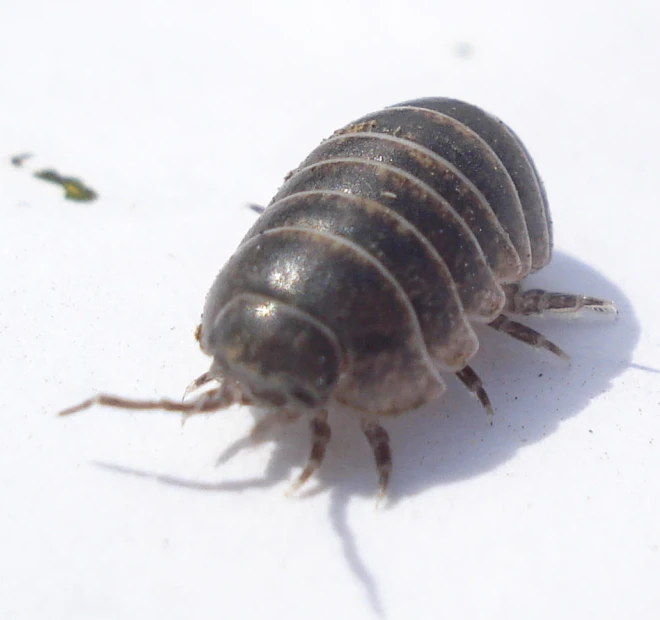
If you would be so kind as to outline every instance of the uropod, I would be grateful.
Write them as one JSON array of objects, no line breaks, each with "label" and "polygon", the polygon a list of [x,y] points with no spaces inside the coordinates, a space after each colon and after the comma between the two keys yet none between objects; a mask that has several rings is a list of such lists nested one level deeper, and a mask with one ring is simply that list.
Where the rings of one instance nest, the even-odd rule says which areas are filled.
[{"label": "uropod", "polygon": [[254,430],[276,420],[310,419],[312,446],[309,461],[293,485],[298,489],[321,464],[331,435],[327,409],[335,401],[356,412],[375,457],[381,496],[386,490],[392,466],[388,434],[380,423],[385,417],[401,415],[437,398],[444,390],[443,374],[452,372],[491,414],[491,403],[482,382],[469,363],[480,346],[472,325],[480,322],[532,346],[566,358],[562,349],[512,317],[581,310],[615,311],[611,302],[582,295],[523,289],[519,282],[551,261],[552,227],[546,194],[532,159],[516,134],[499,119],[470,104],[447,98],[428,98],[409,101],[363,117],[332,134],[292,172],[217,277],[208,294],[197,335],[202,351],[213,358],[210,369],[194,381],[186,392],[201,391],[189,400],[133,400],[102,393],[60,413],[71,414],[96,404],[129,409],[164,409],[188,415],[218,411],[236,403],[269,408],[270,414]]}]

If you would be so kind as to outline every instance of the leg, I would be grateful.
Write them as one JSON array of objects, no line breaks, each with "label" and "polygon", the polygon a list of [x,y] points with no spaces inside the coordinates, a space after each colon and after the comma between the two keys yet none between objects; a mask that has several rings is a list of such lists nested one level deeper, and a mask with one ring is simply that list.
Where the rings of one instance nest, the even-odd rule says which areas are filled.
[{"label": "leg", "polygon": [[261,419],[255,423],[249,435],[249,440],[252,445],[257,445],[263,442],[266,435],[270,432],[273,427],[277,425],[293,423],[299,419],[301,414],[296,412],[285,409],[278,409],[269,412]]},{"label": "leg", "polygon": [[212,382],[217,382],[218,380],[217,376],[212,373],[211,371],[207,371],[198,377],[189,384],[185,389],[183,398],[185,399],[188,395],[198,390],[202,387]]},{"label": "leg", "polygon": [[195,414],[212,412],[226,408],[233,404],[242,403],[244,399],[239,388],[232,382],[225,380],[220,387],[207,391],[191,401],[185,402],[174,401],[169,399],[147,400],[130,399],[108,394],[99,394],[77,405],[61,411],[58,415],[62,416],[72,414],[98,405],[123,409],[144,410],[158,409],[182,413],[184,414],[184,420],[188,417]]},{"label": "leg", "polygon": [[327,422],[328,413],[325,409],[318,413],[312,419],[310,424],[312,436],[312,447],[309,459],[306,466],[292,486],[289,493],[297,491],[310,477],[319,467],[325,456],[326,448],[331,436],[331,429]]},{"label": "leg", "polygon": [[505,316],[501,314],[488,325],[494,329],[505,333],[520,341],[539,349],[545,349],[553,353],[564,360],[569,361],[569,356],[560,348],[535,330],[515,321],[510,320]]},{"label": "leg", "polygon": [[[209,370],[198,377],[189,384],[184,391],[183,401],[192,393],[212,383],[220,384],[220,388],[213,390],[207,390],[204,394],[200,394],[197,398],[189,402],[194,405],[194,404],[204,400],[205,396],[220,390],[226,389],[224,385],[230,383],[223,379],[222,375],[214,363]],[[235,392],[235,397],[239,399],[229,404],[235,404],[248,405],[252,404],[250,399],[243,394],[237,386],[234,386]],[[191,411],[185,411],[182,420],[182,427],[187,419],[196,413],[201,413],[195,409]]]},{"label": "leg", "polygon": [[392,460],[388,433],[379,423],[372,419],[367,418],[363,418],[361,423],[363,432],[372,448],[375,460],[376,467],[379,474],[378,499],[384,497],[386,492],[392,467]]},{"label": "leg", "polygon": [[536,315],[551,312],[575,313],[584,308],[600,312],[617,312],[613,302],[597,298],[579,295],[551,292],[539,289],[523,291],[519,284],[509,284],[503,286],[506,296],[506,303],[503,312],[520,315]]},{"label": "leg", "polygon": [[255,423],[249,435],[240,439],[235,442],[220,455],[217,460],[217,464],[221,464],[228,461],[241,451],[249,447],[253,447],[262,443],[266,438],[271,429],[278,424],[287,424],[292,423],[300,418],[300,414],[284,409],[278,409],[268,412],[265,416]]},{"label": "leg", "polygon": [[463,369],[455,373],[457,377],[469,391],[477,397],[486,411],[487,415],[493,415],[493,409],[489,398],[485,390],[481,379],[470,366],[465,366]]}]

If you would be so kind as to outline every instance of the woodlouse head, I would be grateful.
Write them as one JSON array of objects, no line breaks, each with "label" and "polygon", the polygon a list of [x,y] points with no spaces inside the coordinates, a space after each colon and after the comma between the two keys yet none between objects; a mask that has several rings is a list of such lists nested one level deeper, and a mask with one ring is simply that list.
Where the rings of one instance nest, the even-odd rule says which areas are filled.
[{"label": "woodlouse head", "polygon": [[245,294],[236,297],[214,317],[205,316],[202,324],[201,339],[202,349],[214,358],[214,366],[224,378],[237,382],[246,400],[260,406],[279,407],[301,411],[318,410],[330,400],[339,378],[342,364],[342,353],[336,338],[327,328],[310,316],[289,304],[255,295]]}]

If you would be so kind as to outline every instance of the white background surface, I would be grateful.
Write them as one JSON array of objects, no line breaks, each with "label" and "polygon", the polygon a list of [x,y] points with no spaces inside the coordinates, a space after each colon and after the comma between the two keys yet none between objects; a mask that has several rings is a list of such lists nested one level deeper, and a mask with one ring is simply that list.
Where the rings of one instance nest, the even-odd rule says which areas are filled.
[{"label": "white background surface", "polygon": [[[25,2],[0,6],[0,219],[0,618],[157,618],[657,618],[660,611],[660,502],[658,178],[660,26],[655,2],[304,2]],[[474,366],[484,379],[497,412],[491,427],[479,405],[453,383],[441,401],[389,424],[395,462],[389,504],[374,511],[375,473],[367,444],[352,424],[337,419],[326,462],[303,499],[283,497],[310,449],[304,424],[275,432],[276,442],[242,452],[218,467],[216,459],[249,431],[254,416],[239,408],[189,421],[183,430],[176,415],[95,410],[62,420],[54,412],[101,389],[128,395],[180,397],[185,385],[209,365],[192,338],[209,284],[255,217],[243,204],[268,202],[286,172],[331,131],[368,112],[410,97],[449,95],[476,103],[506,120],[525,141],[545,179],[555,223],[556,259],[534,281],[541,286],[608,297],[621,309],[618,319],[530,320],[572,355],[572,367],[497,334],[486,334]],[[64,201],[61,190],[9,165],[9,156],[28,151],[36,154],[33,164],[80,176],[102,196],[88,205]],[[161,480],[99,467],[99,463],[170,476]]]}]

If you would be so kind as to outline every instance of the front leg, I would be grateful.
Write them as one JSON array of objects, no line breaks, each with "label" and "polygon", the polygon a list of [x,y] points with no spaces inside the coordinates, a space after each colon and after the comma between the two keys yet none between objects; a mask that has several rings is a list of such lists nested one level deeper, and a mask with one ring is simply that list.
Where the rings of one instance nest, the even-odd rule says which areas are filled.
[{"label": "front leg", "polygon": [[327,422],[328,414],[327,410],[321,410],[310,420],[310,425],[312,440],[312,446],[309,458],[307,464],[290,489],[289,494],[293,493],[299,489],[319,467],[325,456],[326,448],[331,436],[331,429]]}]

